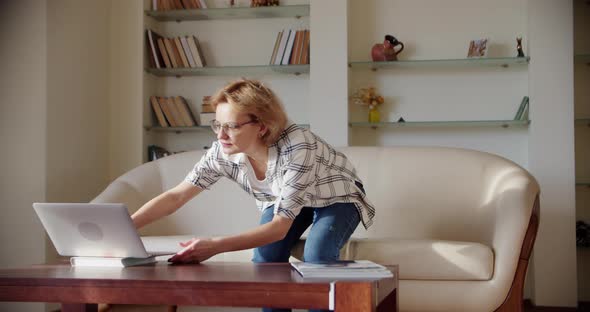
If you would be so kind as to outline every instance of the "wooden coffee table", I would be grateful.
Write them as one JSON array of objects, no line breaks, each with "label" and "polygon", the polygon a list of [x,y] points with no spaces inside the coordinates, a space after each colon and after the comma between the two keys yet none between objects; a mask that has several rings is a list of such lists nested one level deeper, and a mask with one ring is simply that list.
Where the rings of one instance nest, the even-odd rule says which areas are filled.
[{"label": "wooden coffee table", "polygon": [[311,309],[333,309],[338,312],[381,311],[398,311],[398,266],[388,266],[395,277],[376,280],[335,281],[305,280],[286,263],[276,264],[264,264],[220,262],[206,262],[198,265],[169,265],[161,262],[154,266],[144,266],[124,268],[90,268],[72,267],[68,264],[46,265],[37,265],[20,268],[0,269],[0,301],[25,302],[61,302],[63,311],[97,311],[97,303],[132,304],[262,307]]}]

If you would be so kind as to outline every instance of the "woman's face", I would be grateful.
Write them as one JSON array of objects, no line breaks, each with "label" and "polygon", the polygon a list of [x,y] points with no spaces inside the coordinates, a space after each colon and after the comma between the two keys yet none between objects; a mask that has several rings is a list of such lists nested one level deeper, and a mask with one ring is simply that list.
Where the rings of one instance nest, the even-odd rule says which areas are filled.
[{"label": "woman's face", "polygon": [[[216,120],[221,126],[217,134],[217,137],[225,154],[246,153],[262,146],[264,146],[263,142],[259,136],[264,133],[264,126],[257,122],[253,122],[252,118],[246,114],[237,112],[231,104],[227,103],[219,103],[216,108]],[[231,126],[238,126],[233,128]]]}]

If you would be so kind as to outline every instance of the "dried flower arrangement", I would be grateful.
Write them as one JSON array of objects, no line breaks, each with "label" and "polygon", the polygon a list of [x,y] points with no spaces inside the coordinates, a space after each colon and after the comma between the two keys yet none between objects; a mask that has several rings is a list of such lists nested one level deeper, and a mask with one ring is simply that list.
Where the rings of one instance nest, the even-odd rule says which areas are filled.
[{"label": "dried flower arrangement", "polygon": [[366,106],[371,109],[375,108],[379,105],[384,103],[384,98],[376,92],[375,87],[370,87],[366,88],[362,88],[358,90],[353,94],[351,98],[354,104]]}]

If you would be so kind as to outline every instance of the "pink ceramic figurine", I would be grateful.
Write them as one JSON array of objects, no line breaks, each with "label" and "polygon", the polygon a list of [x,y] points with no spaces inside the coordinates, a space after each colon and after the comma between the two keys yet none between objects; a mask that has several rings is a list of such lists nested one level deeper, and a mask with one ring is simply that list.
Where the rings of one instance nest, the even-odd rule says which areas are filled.
[{"label": "pink ceramic figurine", "polygon": [[[371,52],[372,60],[376,62],[383,61],[397,61],[397,56],[404,48],[404,44],[396,39],[396,38],[390,35],[386,35],[383,44],[375,44],[372,48]],[[396,52],[395,48],[398,45],[402,47],[398,50]]]}]

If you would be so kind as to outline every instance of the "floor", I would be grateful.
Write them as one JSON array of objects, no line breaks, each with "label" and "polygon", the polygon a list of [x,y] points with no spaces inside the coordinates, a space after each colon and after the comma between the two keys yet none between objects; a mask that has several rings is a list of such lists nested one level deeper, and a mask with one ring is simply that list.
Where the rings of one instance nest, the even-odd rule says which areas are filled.
[{"label": "floor", "polygon": [[579,302],[577,310],[576,308],[570,308],[548,307],[535,307],[529,300],[525,300],[524,307],[524,312],[590,312],[590,302]]}]

